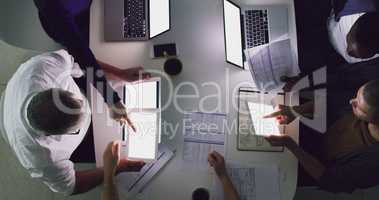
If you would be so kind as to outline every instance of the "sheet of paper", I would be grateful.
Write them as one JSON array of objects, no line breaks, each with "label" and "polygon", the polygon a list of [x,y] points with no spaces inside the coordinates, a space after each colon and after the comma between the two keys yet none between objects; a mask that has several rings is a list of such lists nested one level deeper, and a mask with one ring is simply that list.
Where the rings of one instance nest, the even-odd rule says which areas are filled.
[{"label": "sheet of paper", "polygon": [[[227,163],[227,171],[230,178],[241,200],[280,200],[281,196],[280,191],[280,185],[279,181],[280,179],[280,175],[279,170],[277,166],[257,167],[253,167],[243,166],[237,164],[233,164]],[[218,178],[214,176],[212,192],[213,199],[218,200],[225,200],[223,188]]]},{"label": "sheet of paper", "polygon": [[280,135],[279,125],[276,120],[275,118],[265,118],[263,117],[274,112],[275,111],[273,106],[272,105],[268,105],[261,103],[247,102],[250,114],[251,119],[253,123],[255,134],[261,136]]},{"label": "sheet of paper", "polygon": [[208,163],[207,159],[209,152],[216,151],[225,156],[225,136],[226,118],[226,114],[214,113],[205,113],[195,112],[193,113],[186,114],[185,119],[185,128],[183,150],[183,159],[185,166],[193,168],[204,169],[208,169]]},{"label": "sheet of paper", "polygon": [[268,44],[259,46],[249,49],[245,49],[245,54],[247,59],[247,63],[249,67],[257,88],[261,90],[269,91],[279,89],[284,83],[279,79],[283,76],[290,76],[294,75],[294,69],[296,68],[291,49],[291,42],[288,36],[281,36],[280,39],[273,41]]}]

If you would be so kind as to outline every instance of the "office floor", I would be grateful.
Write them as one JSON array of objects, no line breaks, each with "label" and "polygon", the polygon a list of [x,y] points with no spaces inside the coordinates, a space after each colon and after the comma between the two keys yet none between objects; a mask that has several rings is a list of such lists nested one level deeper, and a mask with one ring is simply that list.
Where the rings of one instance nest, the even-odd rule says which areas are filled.
[{"label": "office floor", "polygon": [[[32,197],[33,199],[46,200],[93,200],[100,199],[101,188],[98,188],[86,194],[72,197],[66,197],[52,193],[41,183],[35,180],[31,180],[26,172],[20,165],[6,144],[0,138],[0,200],[28,200]],[[6,0],[1,0],[0,13],[5,16],[0,16],[0,38],[12,44],[27,48],[44,51],[58,48],[59,46],[51,41],[43,32],[39,24],[37,14],[32,1],[24,1],[22,5],[18,1]],[[297,190],[295,200],[371,200],[378,199],[379,193],[379,187],[366,190],[359,191],[351,195],[337,195],[324,192],[311,188],[302,188]],[[82,164],[75,167],[78,169],[87,169],[95,166],[91,164]],[[0,85],[0,92],[4,90],[4,85]]]}]

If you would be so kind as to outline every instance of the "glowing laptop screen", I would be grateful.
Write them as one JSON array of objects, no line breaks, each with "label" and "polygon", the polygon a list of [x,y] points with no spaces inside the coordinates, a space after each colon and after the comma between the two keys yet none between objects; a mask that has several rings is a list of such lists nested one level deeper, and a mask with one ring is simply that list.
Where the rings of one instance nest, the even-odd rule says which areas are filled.
[{"label": "glowing laptop screen", "polygon": [[149,3],[149,9],[150,13],[149,14],[150,34],[150,38],[152,38],[170,29],[170,0],[150,0]]},{"label": "glowing laptop screen", "polygon": [[242,39],[241,16],[241,10],[239,7],[227,0],[224,0],[224,26],[225,32],[226,58],[227,62],[231,63],[238,66],[239,67],[243,68],[243,60]]}]

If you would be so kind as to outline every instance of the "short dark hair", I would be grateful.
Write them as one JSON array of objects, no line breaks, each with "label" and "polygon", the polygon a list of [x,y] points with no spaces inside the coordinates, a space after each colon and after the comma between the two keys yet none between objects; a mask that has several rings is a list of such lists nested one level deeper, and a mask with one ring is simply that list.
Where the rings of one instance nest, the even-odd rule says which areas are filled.
[{"label": "short dark hair", "polygon": [[356,41],[361,45],[371,50],[373,50],[377,52],[379,51],[379,29],[378,25],[379,19],[379,12],[375,12],[371,13],[367,13],[361,16],[356,22]]},{"label": "short dark hair", "polygon": [[379,122],[379,79],[375,80],[373,80],[364,85],[363,92],[363,96],[365,101],[369,107],[370,109],[370,111],[369,111],[376,121]]},{"label": "short dark hair", "polygon": [[34,129],[40,130],[48,133],[52,135],[65,134],[68,128],[75,126],[80,120],[82,116],[82,113],[76,112],[68,112],[63,109],[55,102],[54,95],[58,97],[61,105],[69,109],[82,109],[83,103],[77,99],[74,98],[72,93],[63,90],[55,89],[50,89],[45,91],[44,91],[37,94],[33,97],[28,105],[27,110],[27,117],[30,124]]}]

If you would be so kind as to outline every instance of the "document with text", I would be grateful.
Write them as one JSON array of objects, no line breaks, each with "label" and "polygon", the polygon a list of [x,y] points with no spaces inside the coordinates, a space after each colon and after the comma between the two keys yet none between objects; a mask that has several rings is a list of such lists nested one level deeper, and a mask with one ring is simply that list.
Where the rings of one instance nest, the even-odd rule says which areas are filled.
[{"label": "document with text", "polygon": [[[227,171],[230,178],[233,184],[236,189],[241,200],[281,200],[280,185],[280,174],[278,166],[266,166],[254,167],[244,166],[237,164],[227,163]],[[214,176],[212,193],[215,200],[225,200],[223,188],[218,178]]]},{"label": "document with text", "polygon": [[185,128],[183,148],[183,162],[187,167],[199,169],[208,169],[209,167],[207,159],[209,153],[216,151],[221,154],[225,156],[225,136],[226,118],[226,114],[218,113],[209,113],[193,112],[185,115]]}]

